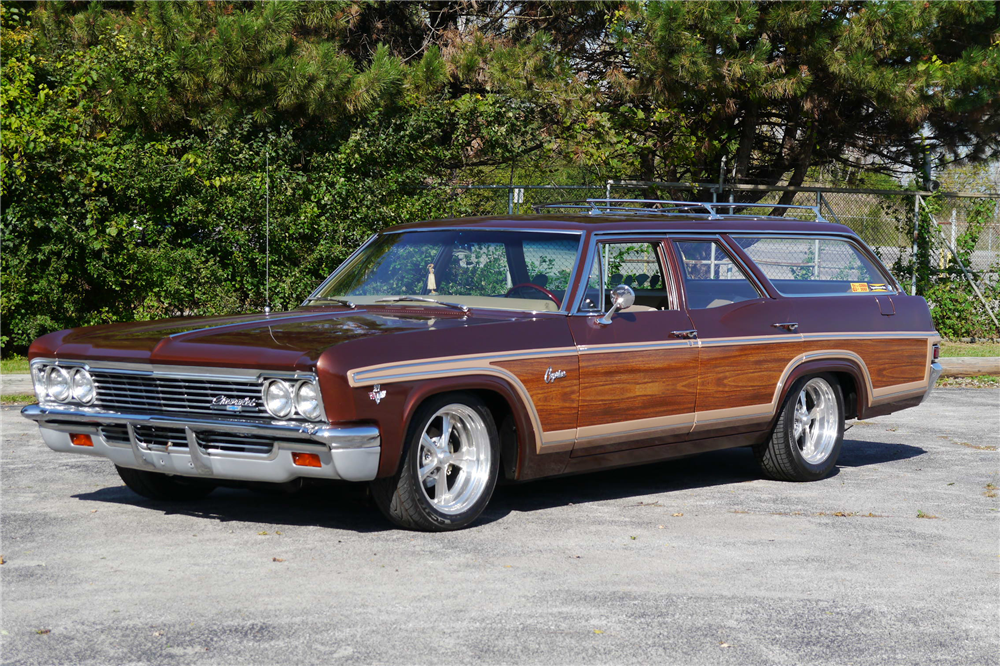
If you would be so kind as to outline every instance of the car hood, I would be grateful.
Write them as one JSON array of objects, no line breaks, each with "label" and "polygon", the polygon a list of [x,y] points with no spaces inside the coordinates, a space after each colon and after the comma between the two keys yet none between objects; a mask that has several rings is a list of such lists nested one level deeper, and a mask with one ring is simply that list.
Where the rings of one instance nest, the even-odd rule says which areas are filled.
[{"label": "car hood", "polygon": [[263,369],[307,369],[313,366],[321,353],[328,348],[356,340],[394,334],[485,325],[518,318],[518,313],[480,313],[465,317],[458,313],[435,308],[387,308],[353,310],[305,309],[292,312],[225,317],[169,319],[150,322],[97,326],[69,330],[41,338],[32,348],[32,356],[48,355],[63,358],[201,366],[234,367],[251,365]]}]

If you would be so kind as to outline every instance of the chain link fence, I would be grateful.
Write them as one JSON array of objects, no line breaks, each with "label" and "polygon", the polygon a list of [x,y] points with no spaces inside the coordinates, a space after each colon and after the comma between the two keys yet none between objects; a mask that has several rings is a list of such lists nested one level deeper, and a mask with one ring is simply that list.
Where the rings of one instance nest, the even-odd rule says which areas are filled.
[{"label": "chain link fence", "polygon": [[[740,214],[783,214],[772,206],[790,192],[791,204],[816,207],[827,220],[849,226],[868,244],[907,290],[927,296],[933,309],[942,298],[942,284],[970,303],[964,316],[973,318],[970,325],[954,329],[966,332],[962,337],[998,337],[1000,330],[993,322],[1000,307],[1000,194],[936,193],[908,191],[810,187],[794,188],[722,183],[676,183],[609,181],[603,185],[474,185],[448,188],[454,215],[511,215],[534,214],[533,206],[592,198],[641,200],[650,199],[689,201],[751,203],[755,206],[733,209]],[[784,216],[813,220],[812,210],[784,210]]]}]

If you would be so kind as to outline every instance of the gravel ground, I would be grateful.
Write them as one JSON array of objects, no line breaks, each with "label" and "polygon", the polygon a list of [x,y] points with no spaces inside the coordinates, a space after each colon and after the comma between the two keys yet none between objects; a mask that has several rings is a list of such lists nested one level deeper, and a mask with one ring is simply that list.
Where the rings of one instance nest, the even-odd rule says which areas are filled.
[{"label": "gravel ground", "polygon": [[2,662],[8,664],[544,663],[801,664],[999,664],[1000,660],[1000,500],[991,486],[1000,486],[1000,390],[940,389],[921,407],[852,426],[836,474],[816,484],[791,484],[761,480],[749,450],[723,451],[657,465],[500,488],[482,522],[460,533],[425,534],[391,530],[357,487],[341,486],[280,498],[226,489],[197,504],[165,505],[141,499],[122,486],[110,463],[50,452],[33,426],[8,407],[0,411],[2,515]]}]

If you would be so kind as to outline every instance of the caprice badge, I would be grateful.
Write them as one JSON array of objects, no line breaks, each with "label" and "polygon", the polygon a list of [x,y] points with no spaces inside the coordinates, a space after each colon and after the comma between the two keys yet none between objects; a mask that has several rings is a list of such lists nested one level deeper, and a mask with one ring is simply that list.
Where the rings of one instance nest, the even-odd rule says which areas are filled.
[{"label": "caprice badge", "polygon": [[249,397],[237,398],[232,398],[224,395],[220,395],[215,397],[210,405],[212,409],[234,412],[240,412],[246,409],[251,409],[256,411],[258,407],[256,398]]},{"label": "caprice badge", "polygon": [[380,389],[380,384],[375,384],[372,391],[368,394],[370,399],[372,400],[378,405],[382,399],[386,396],[386,391]]},{"label": "caprice badge", "polygon": [[560,370],[553,371],[551,366],[547,368],[547,369],[544,375],[544,381],[548,384],[553,383],[557,379],[566,377],[566,371]]}]

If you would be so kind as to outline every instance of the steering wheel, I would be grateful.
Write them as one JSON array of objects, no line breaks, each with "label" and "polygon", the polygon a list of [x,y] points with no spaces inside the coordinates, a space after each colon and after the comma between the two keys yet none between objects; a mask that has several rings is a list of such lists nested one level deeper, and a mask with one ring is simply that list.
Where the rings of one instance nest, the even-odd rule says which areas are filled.
[{"label": "steering wheel", "polygon": [[531,288],[541,292],[555,303],[558,307],[560,303],[558,297],[544,287],[528,282],[530,283],[522,283],[512,286],[504,296],[510,298],[512,293],[521,288]]}]

